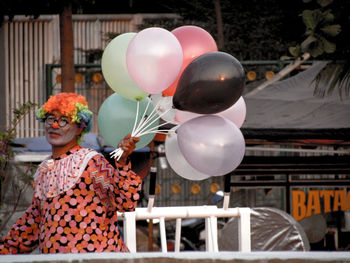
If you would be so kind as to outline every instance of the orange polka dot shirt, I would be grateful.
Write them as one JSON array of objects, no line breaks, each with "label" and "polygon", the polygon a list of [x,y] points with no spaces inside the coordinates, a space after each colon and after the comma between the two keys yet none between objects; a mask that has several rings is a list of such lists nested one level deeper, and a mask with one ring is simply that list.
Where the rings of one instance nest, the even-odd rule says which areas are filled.
[{"label": "orange polka dot shirt", "polygon": [[[66,181],[60,179],[55,181],[49,181],[48,189],[52,189],[54,182],[61,182],[58,187],[57,195],[51,193],[47,199],[35,191],[31,206],[26,211],[22,217],[13,225],[6,236],[0,242],[0,254],[31,253],[38,245],[41,253],[71,253],[94,252],[128,252],[119,232],[116,211],[124,212],[134,210],[137,204],[142,181],[130,168],[130,164],[116,169],[100,154],[94,154],[87,162],[86,166],[77,177],[73,185],[65,188]],[[78,146],[54,161],[64,160],[84,149]],[[34,188],[39,185],[37,179],[34,184]],[[54,176],[66,176],[62,173]]]}]

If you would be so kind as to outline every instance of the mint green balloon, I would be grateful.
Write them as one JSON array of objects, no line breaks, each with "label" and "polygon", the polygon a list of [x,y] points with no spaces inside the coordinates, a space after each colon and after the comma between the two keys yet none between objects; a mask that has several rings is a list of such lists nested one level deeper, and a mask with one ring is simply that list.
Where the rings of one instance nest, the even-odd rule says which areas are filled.
[{"label": "mint green balloon", "polygon": [[[107,98],[102,104],[98,113],[98,126],[100,133],[107,143],[116,148],[118,144],[127,134],[131,133],[133,128],[137,110],[137,101],[127,99],[115,93]],[[152,141],[155,135],[154,133],[140,136],[140,141],[136,145],[136,150],[144,147]],[[139,123],[150,99],[147,97],[139,102],[139,106],[138,123]],[[149,117],[154,108],[152,101],[151,100],[145,115]],[[146,129],[148,130],[159,125],[159,119],[158,119]],[[153,120],[158,117],[154,116]]]},{"label": "mint green balloon", "polygon": [[129,43],[136,33],[124,33],[116,37],[108,44],[104,50],[101,61],[101,66],[103,75],[105,80],[112,90],[113,90],[120,95],[131,100],[135,100],[139,101],[143,99],[149,95],[144,91],[138,87],[129,74],[126,63],[126,53]]}]

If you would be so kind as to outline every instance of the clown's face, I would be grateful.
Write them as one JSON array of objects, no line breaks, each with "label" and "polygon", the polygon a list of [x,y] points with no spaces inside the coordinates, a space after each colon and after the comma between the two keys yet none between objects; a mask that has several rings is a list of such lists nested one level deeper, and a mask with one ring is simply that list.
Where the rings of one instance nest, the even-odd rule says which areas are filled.
[{"label": "clown's face", "polygon": [[77,136],[81,134],[82,130],[76,123],[72,123],[70,118],[56,111],[49,114],[46,119],[45,122],[46,138],[49,143],[54,147],[56,146],[60,147],[72,144],[77,144]]}]

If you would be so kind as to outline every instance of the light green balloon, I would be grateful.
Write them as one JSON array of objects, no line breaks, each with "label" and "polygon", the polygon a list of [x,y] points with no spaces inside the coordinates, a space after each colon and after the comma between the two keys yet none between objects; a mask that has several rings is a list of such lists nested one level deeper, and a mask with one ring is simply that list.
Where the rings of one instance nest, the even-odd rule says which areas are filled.
[{"label": "light green balloon", "polygon": [[[131,133],[133,128],[137,110],[137,101],[127,99],[115,93],[107,98],[102,104],[98,113],[98,126],[100,133],[107,143],[116,148],[118,144],[127,134]],[[139,123],[146,108],[149,101],[150,103],[146,112],[146,116],[150,116],[154,108],[152,101],[148,97],[139,102],[139,106],[138,123]],[[140,141],[136,145],[136,150],[144,147],[152,141],[155,135],[154,133],[140,136]],[[149,126],[147,130],[154,128],[159,125],[159,118],[154,123]],[[151,118],[156,119],[157,117]]]},{"label": "light green balloon", "polygon": [[101,61],[101,65],[102,71],[104,78],[107,83],[111,88],[113,90],[120,95],[131,100],[135,100],[139,101],[143,99],[149,95],[146,92],[139,88],[128,73],[126,62],[126,53],[129,43],[136,33],[124,33],[114,38],[106,47],[103,53]]}]

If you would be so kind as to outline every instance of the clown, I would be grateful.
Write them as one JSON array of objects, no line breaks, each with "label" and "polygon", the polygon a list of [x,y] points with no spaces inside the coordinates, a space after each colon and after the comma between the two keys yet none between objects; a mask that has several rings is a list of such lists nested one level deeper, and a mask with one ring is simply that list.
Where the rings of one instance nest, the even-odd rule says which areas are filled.
[{"label": "clown", "polygon": [[73,93],[61,93],[51,97],[37,112],[37,118],[45,124],[46,138],[52,147],[52,155],[40,164],[34,176],[34,195],[31,205],[24,214],[11,228],[8,233],[0,242],[0,254],[30,253],[38,246],[41,253],[67,253],[128,251],[120,235],[117,220],[117,211],[132,211],[136,207],[141,187],[142,179],[131,170],[131,165],[127,160],[139,139],[128,135],[118,144],[124,152],[114,168],[99,152],[79,146],[82,135],[90,130],[92,125],[92,113],[88,108],[86,100],[83,96]]}]

